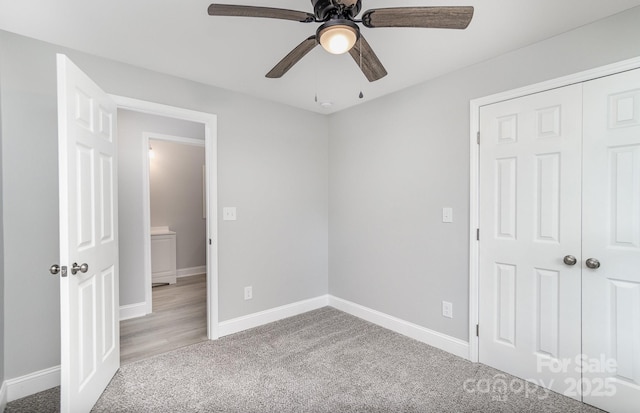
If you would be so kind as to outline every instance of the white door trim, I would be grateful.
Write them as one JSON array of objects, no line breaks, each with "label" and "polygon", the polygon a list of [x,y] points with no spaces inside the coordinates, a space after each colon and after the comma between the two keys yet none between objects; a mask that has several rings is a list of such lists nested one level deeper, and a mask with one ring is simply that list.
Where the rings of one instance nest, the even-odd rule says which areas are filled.
[{"label": "white door trim", "polygon": [[171,142],[194,146],[205,147],[205,141],[197,139],[171,135],[163,134],[152,132],[143,132],[143,136],[148,140],[149,139],[161,140]]},{"label": "white door trim", "polygon": [[206,147],[205,141],[196,139],[150,132],[143,132],[142,165],[143,170],[142,181],[142,194],[143,200],[142,205],[143,209],[144,255],[145,296],[145,314],[152,314],[152,284],[151,251],[150,198],[150,180],[149,169],[150,165],[148,148],[150,147],[149,139],[153,139],[201,147]]},{"label": "white door trim", "polygon": [[[207,185],[206,191],[207,207],[207,215],[212,218],[207,220],[207,239],[211,240],[207,253],[207,334],[209,339],[213,340],[218,338],[218,273],[217,220],[217,115],[140,100],[121,96],[110,95],[119,109],[123,109],[155,115],[195,122],[205,124],[205,149]],[[150,262],[145,270],[150,272]],[[154,137],[160,135],[154,133]],[[146,236],[151,237],[149,232]],[[147,152],[143,151],[145,157]]]},{"label": "white door trim", "polygon": [[476,328],[479,318],[479,290],[478,281],[479,245],[475,235],[479,225],[479,206],[478,202],[479,196],[479,148],[477,142],[477,135],[480,127],[479,120],[480,107],[503,101],[595,79],[634,69],[640,68],[640,57],[638,57],[551,80],[496,94],[476,99],[470,100],[470,217],[469,238],[470,242],[469,253],[469,359],[474,362],[478,362],[478,347],[479,341],[476,335]]}]

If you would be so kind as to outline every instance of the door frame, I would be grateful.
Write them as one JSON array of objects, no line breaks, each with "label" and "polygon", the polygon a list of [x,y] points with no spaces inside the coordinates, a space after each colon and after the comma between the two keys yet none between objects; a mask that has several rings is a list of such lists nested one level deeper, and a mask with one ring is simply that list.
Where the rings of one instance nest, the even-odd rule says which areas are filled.
[{"label": "door frame", "polygon": [[[109,95],[115,102],[118,109],[122,109],[159,116],[189,121],[204,124],[205,128],[205,145],[206,194],[207,216],[211,218],[207,220],[207,238],[209,242],[207,253],[206,287],[207,291],[207,337],[211,340],[219,339],[218,324],[218,305],[219,301],[218,292],[218,225],[217,220],[218,214],[217,145],[217,115],[146,101],[115,95]],[[147,252],[145,247],[145,271],[151,274],[150,261],[150,250]],[[146,173],[148,176],[148,152],[143,150],[143,154],[146,158]],[[150,238],[150,232],[144,235]],[[150,302],[145,291],[145,298]],[[148,223],[144,228],[149,228]]]},{"label": "door frame", "polygon": [[480,126],[480,107],[507,100],[587,81],[626,71],[640,68],[640,57],[638,57],[580,72],[570,75],[499,93],[475,99],[470,101],[470,158],[469,163],[470,167],[469,246],[469,360],[473,362],[479,362],[479,341],[476,333],[479,320],[479,243],[477,239],[479,228],[479,148],[478,141]]},{"label": "door frame", "polygon": [[[152,303],[153,299],[152,292],[151,246],[151,225],[150,212],[151,208],[150,195],[150,166],[149,151],[151,139],[199,147],[206,149],[206,142],[203,140],[163,134],[152,132],[143,132],[142,163],[143,172],[142,177],[142,193],[143,201],[142,205],[143,209],[144,251],[145,304],[145,310],[146,314],[152,313]],[[202,198],[206,199],[206,195]]]}]

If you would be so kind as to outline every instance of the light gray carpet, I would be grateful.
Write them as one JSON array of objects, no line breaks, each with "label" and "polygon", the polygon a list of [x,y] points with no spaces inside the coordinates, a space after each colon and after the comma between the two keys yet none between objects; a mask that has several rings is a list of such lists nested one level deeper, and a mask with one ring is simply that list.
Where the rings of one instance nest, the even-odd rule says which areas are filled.
[{"label": "light gray carpet", "polygon": [[[474,412],[573,412],[595,413],[599,410],[552,392],[541,389],[482,365],[473,363],[364,321],[329,307],[317,310],[213,341],[204,342],[123,366],[99,400],[93,411],[114,413],[183,412]],[[54,412],[58,410],[59,390],[53,389],[9,404],[6,412]],[[513,390],[503,392],[492,386],[503,377]]]}]

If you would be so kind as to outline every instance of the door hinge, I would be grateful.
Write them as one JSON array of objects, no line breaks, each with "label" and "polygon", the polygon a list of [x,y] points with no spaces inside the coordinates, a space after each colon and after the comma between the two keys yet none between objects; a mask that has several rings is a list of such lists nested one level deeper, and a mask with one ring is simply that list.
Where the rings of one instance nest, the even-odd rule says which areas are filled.
[{"label": "door hinge", "polygon": [[479,146],[480,142],[480,131],[478,131],[477,134],[477,143]]},{"label": "door hinge", "polygon": [[476,336],[479,337],[479,324],[476,324]]},{"label": "door hinge", "polygon": [[476,235],[476,240],[479,241],[480,233],[479,228],[477,228]]},{"label": "door hinge", "polygon": [[212,245],[212,241],[213,240],[209,239],[209,245]]}]

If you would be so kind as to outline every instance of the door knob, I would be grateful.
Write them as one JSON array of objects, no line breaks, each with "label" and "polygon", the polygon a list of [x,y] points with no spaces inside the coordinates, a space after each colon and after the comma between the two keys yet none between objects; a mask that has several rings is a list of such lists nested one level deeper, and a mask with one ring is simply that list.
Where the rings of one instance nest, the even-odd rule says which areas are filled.
[{"label": "door knob", "polygon": [[587,267],[592,269],[596,269],[600,267],[600,262],[596,259],[594,258],[590,258],[585,261]]},{"label": "door knob", "polygon": [[60,274],[63,278],[67,276],[67,267],[65,266],[61,266],[57,264],[54,264],[50,266],[49,271],[51,274],[56,275]]},{"label": "door knob", "polygon": [[576,264],[577,262],[577,258],[571,255],[566,255],[563,260],[563,262],[567,265],[572,266]]},{"label": "door knob", "polygon": [[73,263],[71,270],[71,272],[74,276],[78,271],[85,274],[88,270],[88,268],[89,268],[87,263],[84,263],[80,265],[76,264],[78,263]]}]

